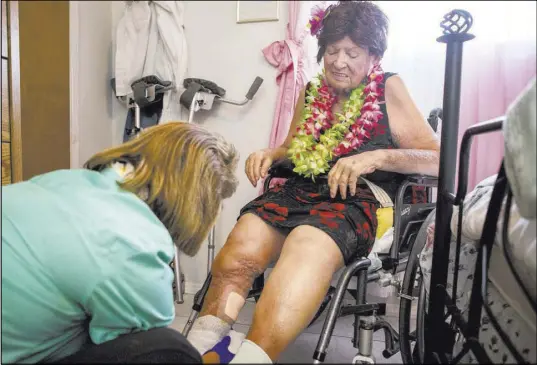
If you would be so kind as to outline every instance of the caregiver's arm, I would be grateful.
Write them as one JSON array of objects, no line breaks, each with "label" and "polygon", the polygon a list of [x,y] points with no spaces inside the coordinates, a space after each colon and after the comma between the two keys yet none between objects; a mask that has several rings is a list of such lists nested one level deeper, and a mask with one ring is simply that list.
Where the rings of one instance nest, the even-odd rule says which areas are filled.
[{"label": "caregiver's arm", "polygon": [[376,150],[379,161],[377,169],[405,174],[411,174],[415,173],[438,176],[440,146],[437,136],[429,124],[423,117],[410,95],[401,78],[395,75],[389,78],[386,83],[385,94],[386,105],[388,113],[390,128],[395,142],[400,149]]}]

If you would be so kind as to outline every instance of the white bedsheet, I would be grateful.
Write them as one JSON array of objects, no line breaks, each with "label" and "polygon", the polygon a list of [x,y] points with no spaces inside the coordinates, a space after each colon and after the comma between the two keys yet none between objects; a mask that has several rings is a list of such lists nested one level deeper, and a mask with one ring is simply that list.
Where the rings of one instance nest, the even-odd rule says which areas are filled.
[{"label": "white bedsheet", "polygon": [[521,94],[510,106],[506,115],[506,120],[503,126],[503,131],[505,146],[505,152],[504,163],[506,174],[508,178],[513,192],[514,198],[518,205],[522,216],[529,219],[536,219],[536,213],[537,195],[536,158],[537,150],[536,137],[537,129],[536,82],[535,77]]},{"label": "white bedsheet", "polygon": [[[486,298],[502,328],[513,341],[515,346],[525,359],[531,363],[537,363],[536,348],[536,317],[534,312],[510,270],[502,250],[500,235],[503,222],[503,210],[498,225],[497,238],[492,252],[489,273],[489,289]],[[495,177],[492,176],[479,184],[465,199],[462,230],[462,241],[458,271],[457,298],[456,303],[466,319],[468,314],[468,308],[477,256],[477,249]],[[517,205],[513,202],[508,233],[513,256],[512,259],[514,267],[531,294],[535,297],[536,277],[535,251],[536,247],[535,220],[526,220],[519,215]],[[511,363],[515,362],[503,344],[483,310],[480,332],[480,341],[494,363]],[[420,264],[426,287],[430,287],[434,233],[434,223],[428,227],[427,241],[420,257]],[[456,243],[456,237],[452,236],[449,265],[447,289],[452,289]],[[459,210],[455,209],[451,223],[452,232],[456,232],[458,215]],[[463,363],[475,363],[472,354],[463,359]],[[456,344],[460,350],[462,339]]]}]

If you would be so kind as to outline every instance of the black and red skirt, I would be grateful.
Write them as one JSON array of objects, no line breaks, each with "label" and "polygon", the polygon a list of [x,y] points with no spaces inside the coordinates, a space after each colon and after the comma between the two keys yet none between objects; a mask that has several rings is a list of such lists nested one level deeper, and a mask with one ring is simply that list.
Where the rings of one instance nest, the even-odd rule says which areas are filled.
[{"label": "black and red skirt", "polygon": [[366,256],[374,244],[377,226],[376,210],[380,205],[368,187],[364,185],[358,185],[355,196],[348,196],[344,201],[339,194],[334,198],[330,198],[330,190],[326,180],[315,182],[298,177],[288,179],[283,185],[276,185],[243,207],[240,212],[240,216],[249,213],[255,214],[267,223],[287,235],[295,228],[302,225],[309,225],[324,231],[333,239],[340,249],[347,264],[357,257]]}]

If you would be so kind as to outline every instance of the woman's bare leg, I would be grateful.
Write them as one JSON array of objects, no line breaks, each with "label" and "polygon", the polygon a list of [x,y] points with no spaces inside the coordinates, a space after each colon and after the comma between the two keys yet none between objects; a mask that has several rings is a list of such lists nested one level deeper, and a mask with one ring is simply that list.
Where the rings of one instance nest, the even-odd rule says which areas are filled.
[{"label": "woman's bare leg", "polygon": [[325,232],[310,226],[299,226],[290,233],[286,240],[277,263],[269,276],[255,310],[253,323],[246,338],[261,347],[272,360],[276,361],[281,353],[306,327],[313,318],[327,292],[333,275],[344,263],[343,257],[340,250],[333,240]]},{"label": "woman's bare leg", "polygon": [[280,232],[266,223],[260,218],[253,214],[245,214],[238,221],[223,247],[216,257],[211,270],[212,274],[212,281],[206,296],[200,316],[213,315],[231,324],[236,320],[238,313],[242,307],[246,296],[255,278],[265,271],[270,263],[276,260],[281,251],[285,238]]}]

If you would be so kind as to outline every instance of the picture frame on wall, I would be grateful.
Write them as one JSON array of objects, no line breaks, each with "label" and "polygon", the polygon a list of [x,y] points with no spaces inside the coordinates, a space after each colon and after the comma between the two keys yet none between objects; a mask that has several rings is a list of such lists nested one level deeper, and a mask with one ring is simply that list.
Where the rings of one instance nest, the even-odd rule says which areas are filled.
[{"label": "picture frame on wall", "polygon": [[236,21],[238,24],[249,23],[262,22],[279,21],[280,1],[270,1],[256,0],[254,1],[237,1],[237,17]]}]

